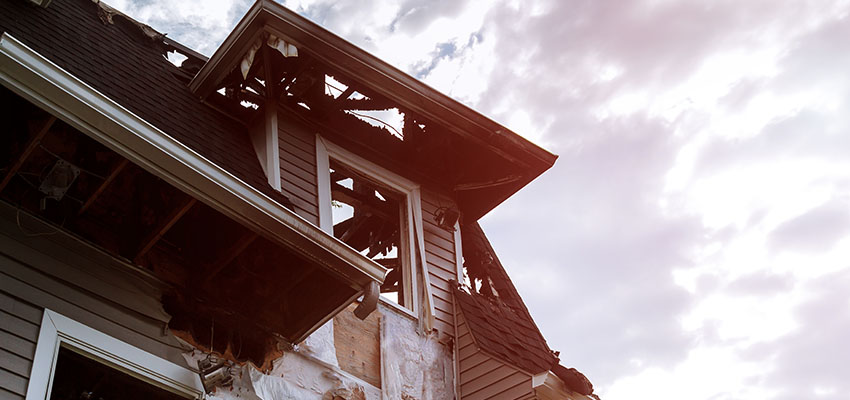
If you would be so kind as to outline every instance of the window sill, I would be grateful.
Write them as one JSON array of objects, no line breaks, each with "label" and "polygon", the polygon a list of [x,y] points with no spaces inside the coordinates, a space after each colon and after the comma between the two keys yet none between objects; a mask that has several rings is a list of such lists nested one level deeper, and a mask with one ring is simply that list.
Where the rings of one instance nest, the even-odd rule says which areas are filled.
[{"label": "window sill", "polygon": [[379,304],[385,308],[393,311],[398,314],[400,314],[415,321],[418,321],[418,318],[414,312],[408,309],[401,306],[394,302],[383,297],[379,296]]}]

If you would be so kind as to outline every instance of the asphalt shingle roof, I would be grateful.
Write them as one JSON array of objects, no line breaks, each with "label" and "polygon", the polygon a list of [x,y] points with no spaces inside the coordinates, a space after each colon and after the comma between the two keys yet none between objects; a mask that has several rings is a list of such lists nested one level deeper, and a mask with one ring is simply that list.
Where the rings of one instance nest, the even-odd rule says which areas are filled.
[{"label": "asphalt shingle roof", "polygon": [[269,186],[256,156],[245,126],[199,100],[178,77],[178,68],[165,59],[161,36],[151,37],[145,34],[138,24],[126,17],[119,15],[108,21],[100,5],[90,0],[56,0],[47,8],[36,7],[23,0],[0,1],[0,31],[6,32],[84,82],[240,179],[281,203],[286,204],[285,198]]}]

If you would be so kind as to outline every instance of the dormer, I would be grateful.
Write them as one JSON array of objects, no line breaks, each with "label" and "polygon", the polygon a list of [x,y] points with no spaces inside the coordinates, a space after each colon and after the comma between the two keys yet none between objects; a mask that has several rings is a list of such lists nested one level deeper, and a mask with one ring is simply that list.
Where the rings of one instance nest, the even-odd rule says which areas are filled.
[{"label": "dormer", "polygon": [[[439,324],[442,331],[453,331],[448,280],[461,280],[458,222],[475,221],[552,165],[556,157],[505,128],[273,1],[258,0],[208,61],[199,70],[189,84],[190,91],[207,103],[231,112],[244,121],[269,185],[289,198],[295,212],[390,271],[381,288],[386,303],[418,320],[426,331]],[[435,276],[435,267],[427,267],[438,258],[451,263],[443,268],[451,275]],[[429,240],[443,243],[443,254],[428,259]],[[423,191],[442,200],[422,201]],[[432,289],[442,293],[442,299],[432,293]]]},{"label": "dormer", "polygon": [[[454,197],[464,218],[475,221],[551,166],[556,157],[507,129],[273,1],[262,0],[256,2],[188,86],[195,94],[209,103],[232,102],[248,107],[251,121],[262,120],[262,124],[254,123],[251,134],[270,183],[274,188],[280,181],[276,174],[280,165],[275,126],[282,122],[303,124],[326,139],[414,182],[436,188]],[[376,116],[376,112],[390,113],[398,123]]]}]

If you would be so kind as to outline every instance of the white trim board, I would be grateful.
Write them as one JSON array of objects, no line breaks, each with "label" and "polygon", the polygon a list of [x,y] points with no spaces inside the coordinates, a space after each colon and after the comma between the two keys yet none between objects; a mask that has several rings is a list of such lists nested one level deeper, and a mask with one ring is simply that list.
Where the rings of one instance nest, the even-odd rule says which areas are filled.
[{"label": "white trim board", "polygon": [[198,374],[190,370],[155,356],[136,347],[80,323],[46,308],[43,315],[32,369],[27,390],[26,400],[46,400],[50,393],[59,348],[64,347],[72,350],[141,379],[158,387],[189,398],[203,399],[204,391]]},{"label": "white trim board", "polygon": [[172,185],[275,242],[296,250],[304,257],[326,268],[362,289],[372,282],[382,282],[388,270],[359,253],[208,160],[70,74],[5,32],[0,39],[0,83],[56,116],[150,172],[164,179]]}]

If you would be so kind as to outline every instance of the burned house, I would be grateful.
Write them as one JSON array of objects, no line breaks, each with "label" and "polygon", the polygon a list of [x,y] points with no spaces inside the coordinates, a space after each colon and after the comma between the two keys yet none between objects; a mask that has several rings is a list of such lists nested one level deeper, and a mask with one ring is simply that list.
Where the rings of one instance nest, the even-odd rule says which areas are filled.
[{"label": "burned house", "polygon": [[96,0],[7,0],[0,3],[0,116],[4,126],[0,155],[0,399],[193,398],[228,399],[579,399],[593,397],[591,384],[580,372],[562,366],[557,354],[549,348],[476,221],[555,163],[555,156],[274,2],[258,0],[209,59]]}]

